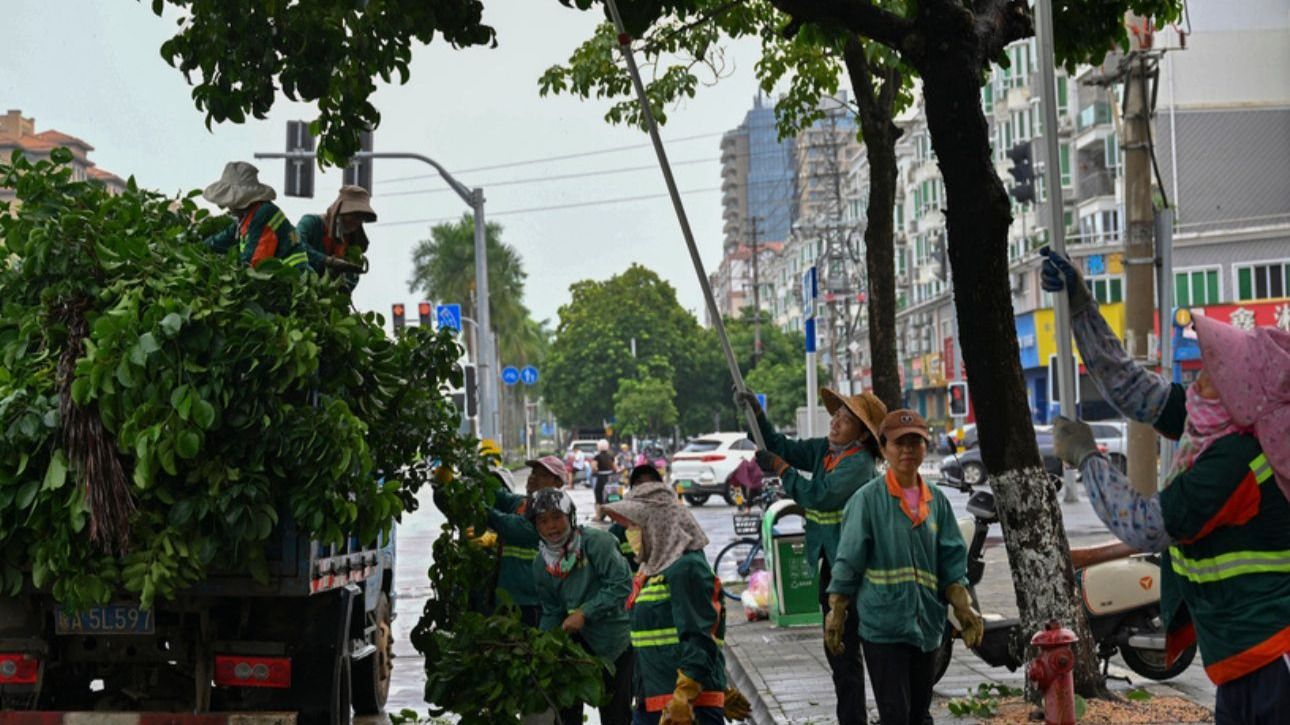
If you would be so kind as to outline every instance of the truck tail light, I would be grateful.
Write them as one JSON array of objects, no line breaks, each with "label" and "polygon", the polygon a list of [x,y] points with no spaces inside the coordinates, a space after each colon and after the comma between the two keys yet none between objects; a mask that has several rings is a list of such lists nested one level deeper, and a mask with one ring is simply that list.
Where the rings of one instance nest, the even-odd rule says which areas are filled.
[{"label": "truck tail light", "polygon": [[36,684],[38,680],[39,668],[39,660],[25,653],[0,653],[0,684]]},{"label": "truck tail light", "polygon": [[234,655],[216,655],[215,660],[215,683],[220,686],[233,687],[285,688],[291,687],[291,659],[286,657],[257,657]]},{"label": "truck tail light", "polygon": [[705,454],[700,459],[701,462],[711,462],[722,461],[727,457],[723,454]]}]

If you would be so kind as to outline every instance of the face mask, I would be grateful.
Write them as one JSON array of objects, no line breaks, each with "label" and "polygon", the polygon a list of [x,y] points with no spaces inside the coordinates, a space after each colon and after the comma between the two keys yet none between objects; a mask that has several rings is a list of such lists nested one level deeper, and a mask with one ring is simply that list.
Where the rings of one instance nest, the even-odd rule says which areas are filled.
[{"label": "face mask", "polygon": [[639,557],[642,553],[643,547],[642,531],[638,528],[629,528],[625,533],[626,540],[633,553]]}]

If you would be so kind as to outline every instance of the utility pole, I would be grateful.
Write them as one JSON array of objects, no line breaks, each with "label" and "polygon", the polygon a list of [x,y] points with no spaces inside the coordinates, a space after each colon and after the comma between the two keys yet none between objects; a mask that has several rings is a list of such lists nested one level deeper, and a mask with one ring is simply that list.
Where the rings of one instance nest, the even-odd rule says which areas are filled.
[{"label": "utility pole", "polygon": [[760,298],[759,257],[757,217],[750,217],[751,231],[751,243],[753,286],[754,327],[754,346],[752,362],[752,367],[756,366],[762,355],[761,329],[760,314],[761,310]]},{"label": "utility pole", "polygon": [[[1127,16],[1131,44],[1124,75],[1125,90],[1123,114],[1124,192],[1127,234],[1124,254],[1125,348],[1139,366],[1150,366],[1148,343],[1154,329],[1154,217],[1151,162],[1149,147],[1150,101],[1148,94],[1148,52],[1151,46],[1150,20]],[[1127,453],[1128,475],[1133,487],[1145,496],[1157,491],[1156,437],[1149,425],[1130,421],[1128,428]]]}]

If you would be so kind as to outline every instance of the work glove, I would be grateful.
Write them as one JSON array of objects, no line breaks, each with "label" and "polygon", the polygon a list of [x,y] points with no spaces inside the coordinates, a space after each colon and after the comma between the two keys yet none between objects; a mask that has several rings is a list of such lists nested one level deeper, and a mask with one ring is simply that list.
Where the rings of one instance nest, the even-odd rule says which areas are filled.
[{"label": "work glove", "polygon": [[848,610],[852,601],[847,596],[840,594],[828,594],[829,611],[825,618],[824,629],[824,637],[826,650],[835,656],[843,654],[844,650],[843,640]]},{"label": "work glove", "polygon": [[745,389],[743,390],[736,388],[734,392],[734,401],[736,408],[742,410],[745,405],[750,407],[753,411],[756,417],[760,420],[764,418],[765,414],[755,393]]},{"label": "work glove", "polygon": [[724,718],[733,722],[739,722],[745,720],[751,716],[751,704],[743,694],[736,688],[732,686],[725,690],[724,711]]},{"label": "work glove", "polygon": [[984,626],[980,616],[972,606],[971,595],[962,584],[954,583],[949,586],[946,591],[946,597],[953,609],[955,616],[958,621],[962,640],[970,648],[978,646],[982,642],[984,631]]},{"label": "work glove", "polygon": [[690,725],[693,721],[693,707],[691,703],[697,699],[701,691],[700,683],[689,677],[682,671],[678,669],[676,683],[672,699],[665,707],[658,725]]},{"label": "work glove", "polygon": [[1062,416],[1057,416],[1054,421],[1053,428],[1053,437],[1055,453],[1063,461],[1072,467],[1078,469],[1089,456],[1099,452],[1092,430],[1085,422],[1071,420]]},{"label": "work glove", "polygon": [[1054,292],[1067,291],[1071,314],[1075,314],[1087,307],[1091,301],[1091,296],[1081,274],[1072,264],[1069,258],[1046,247],[1039,249],[1039,254],[1045,258],[1041,271],[1041,285],[1044,290]]},{"label": "work glove", "polygon": [[756,462],[763,472],[772,472],[778,476],[782,476],[783,472],[789,468],[788,464],[784,459],[769,451],[763,449],[759,449],[755,452],[754,457]]},{"label": "work glove", "polygon": [[323,262],[325,268],[337,272],[362,274],[366,271],[363,265],[356,264],[348,261],[342,258],[331,256],[325,256]]},{"label": "work glove", "polygon": [[482,548],[491,549],[496,547],[498,543],[498,539],[497,535],[494,531],[488,530],[476,537],[473,527],[468,527],[466,533],[469,540],[474,544]]}]

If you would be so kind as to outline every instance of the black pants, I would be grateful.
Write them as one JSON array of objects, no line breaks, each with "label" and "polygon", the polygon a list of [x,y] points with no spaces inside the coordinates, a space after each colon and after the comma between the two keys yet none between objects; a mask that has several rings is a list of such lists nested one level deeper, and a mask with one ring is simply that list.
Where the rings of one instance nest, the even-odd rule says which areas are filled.
[{"label": "black pants", "polygon": [[529,627],[538,628],[541,614],[541,605],[524,605],[519,607],[520,615],[520,622]]},{"label": "black pants", "polygon": [[[630,725],[632,721],[632,689],[634,653],[630,645],[614,664],[614,672],[604,671],[604,689],[611,699],[598,709],[602,725]],[[580,725],[583,721],[583,703],[578,704],[559,712],[560,722],[564,725]]]},{"label": "black pants", "polygon": [[594,501],[596,505],[601,505],[605,503],[604,498],[604,490],[610,478],[611,474],[603,473],[596,473],[594,480]]},{"label": "black pants", "polygon": [[932,722],[929,714],[936,663],[936,651],[925,653],[912,645],[879,643],[864,640],[863,645],[864,655],[868,668],[882,725],[917,725]]},{"label": "black pants", "polygon": [[[836,713],[839,725],[866,725],[867,721],[864,672],[864,664],[858,627],[859,616],[854,601],[849,608],[842,642],[845,649],[841,655],[834,655],[825,650],[826,657],[832,671],[832,677],[837,700]],[[826,616],[829,610],[827,589],[831,581],[831,568],[827,561],[820,561],[819,598],[822,610]]]},{"label": "black pants", "polygon": [[1261,668],[1245,676],[1217,686],[1215,715],[1217,725],[1281,725],[1290,722],[1290,661],[1283,655]]}]

